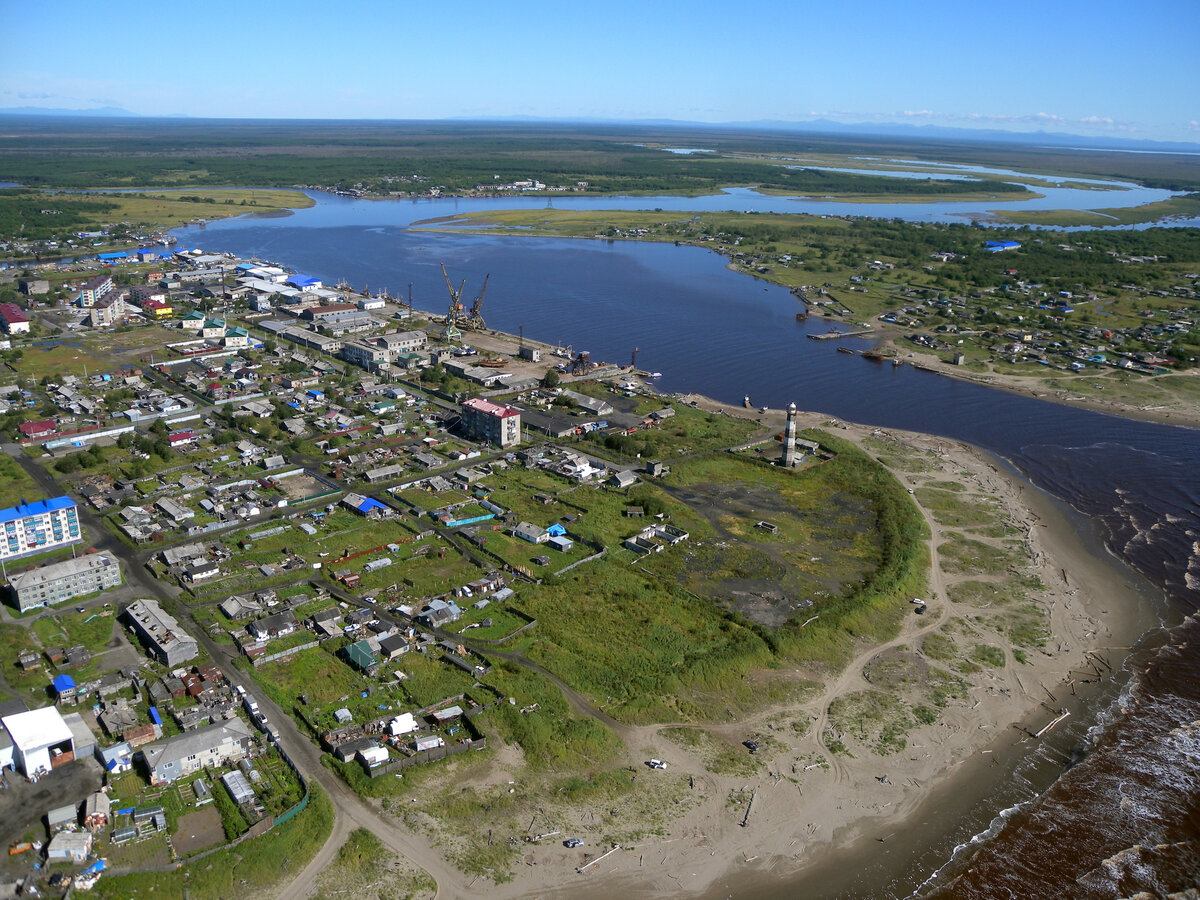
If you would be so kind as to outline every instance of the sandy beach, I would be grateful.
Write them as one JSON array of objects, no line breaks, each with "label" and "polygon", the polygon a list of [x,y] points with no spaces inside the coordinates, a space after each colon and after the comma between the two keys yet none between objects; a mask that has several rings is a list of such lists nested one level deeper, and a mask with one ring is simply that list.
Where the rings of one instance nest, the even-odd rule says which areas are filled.
[{"label": "sandy beach", "polygon": [[[855,441],[893,442],[934,462],[925,472],[897,474],[917,491],[932,481],[961,483],[977,502],[995,502],[1024,538],[1028,562],[1022,575],[1036,574],[1044,586],[1035,597],[1047,612],[1050,635],[1043,649],[969,675],[966,696],[951,701],[936,721],[908,733],[903,751],[879,756],[834,730],[828,711],[836,698],[869,688],[863,669],[891,650],[920,655],[921,639],[942,630],[949,621],[987,618],[986,605],[952,600],[955,577],[945,573],[936,549],[945,529],[927,512],[933,538],[927,615],[907,617],[899,635],[884,645],[863,646],[849,665],[799,708],[765,710],[752,720],[708,729],[733,743],[782,714],[808,717],[813,725],[798,738],[778,732],[759,775],[719,776],[707,771],[703,757],[663,738],[661,725],[631,728],[623,735],[634,767],[653,756],[694,777],[695,803],[659,834],[598,859],[609,846],[565,850],[557,841],[528,847],[511,883],[486,887],[489,897],[608,897],[615,891],[631,897],[740,896],[794,896],[795,880],[811,877],[824,891],[851,877],[884,847],[897,854],[909,830],[921,821],[921,846],[933,840],[931,829],[949,832],[957,816],[988,797],[1016,759],[1054,736],[1054,729],[1044,730],[1065,712],[1086,713],[1090,697],[1115,690],[1124,650],[1155,623],[1138,582],[1115,560],[1098,555],[1052,499],[1029,487],[976,449],[937,438],[837,423],[837,434]],[[760,414],[686,396],[702,406],[782,424],[782,412]],[[828,753],[827,740],[844,737],[851,748],[848,754]],[[830,428],[829,418],[803,415],[802,425]],[[941,796],[940,809],[930,810],[930,798]],[[596,859],[582,874],[575,870]]]},{"label": "sandy beach", "polygon": [[[996,813],[997,799],[1020,762],[1040,753],[1051,761],[1044,774],[1046,784],[1058,774],[1072,745],[1071,725],[1090,723],[1098,705],[1121,688],[1123,659],[1138,637],[1157,624],[1149,598],[1154,590],[1107,553],[1084,521],[980,450],[947,439],[844,423],[816,413],[800,413],[800,426],[822,428],[863,446],[887,463],[917,501],[953,485],[963,504],[988,509],[987,521],[1005,523],[1002,533],[968,535],[979,549],[1008,547],[1015,555],[1004,570],[983,575],[938,551],[971,527],[958,521],[952,529],[922,505],[931,535],[926,614],[907,614],[897,636],[883,644],[862,645],[839,673],[795,672],[821,685],[816,693],[793,705],[763,709],[747,720],[700,726],[710,740],[749,755],[741,743],[749,734],[767,735],[749,771],[717,775],[704,745],[689,747],[672,738],[669,725],[618,726],[628,767],[647,797],[669,797],[659,823],[617,850],[601,840],[596,807],[553,810],[556,833],[543,841],[523,843],[511,879],[499,884],[452,870],[436,823],[413,809],[418,830],[405,838],[407,863],[438,873],[439,896],[606,898],[616,892],[633,898],[875,896],[889,881],[905,895]],[[839,702],[885,690],[910,707],[923,700],[922,674],[953,672],[955,690],[930,722],[906,730],[900,749],[880,751],[874,737],[835,715]],[[504,790],[526,777],[519,749],[498,744],[487,765],[461,771],[453,762],[424,787],[430,791],[463,787]],[[1019,602],[1036,605],[1045,643],[1020,650],[1004,634],[1018,605],[989,600],[979,587],[993,582],[999,591],[1015,580],[1033,586]],[[782,429],[784,413],[731,407],[697,395],[682,395],[681,401]],[[917,673],[902,690],[880,680],[880,672]],[[317,859],[327,862],[349,826],[342,823]],[[1004,655],[983,666],[966,659],[982,647]],[[566,849],[561,842],[570,835],[586,839],[582,848]],[[655,778],[672,779],[673,791],[655,792]],[[652,757],[668,763],[665,772],[646,767]]]}]

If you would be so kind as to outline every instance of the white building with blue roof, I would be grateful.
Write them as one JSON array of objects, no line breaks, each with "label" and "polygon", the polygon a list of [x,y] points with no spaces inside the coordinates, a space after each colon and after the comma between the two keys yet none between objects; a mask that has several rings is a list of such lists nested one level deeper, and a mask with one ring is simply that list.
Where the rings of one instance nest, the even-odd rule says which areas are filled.
[{"label": "white building with blue roof", "polygon": [[22,503],[16,506],[0,510],[0,560],[6,560],[51,549],[82,540],[76,503],[69,496],[63,496],[29,503]]}]

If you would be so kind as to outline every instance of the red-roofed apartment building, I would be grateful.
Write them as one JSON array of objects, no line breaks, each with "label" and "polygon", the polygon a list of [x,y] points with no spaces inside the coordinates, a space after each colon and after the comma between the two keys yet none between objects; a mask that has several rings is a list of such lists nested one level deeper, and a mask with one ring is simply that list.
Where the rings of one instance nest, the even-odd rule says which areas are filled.
[{"label": "red-roofed apartment building", "polygon": [[521,440],[521,419],[519,410],[478,398],[472,398],[462,403],[462,418],[466,432],[472,439],[485,440],[502,448],[518,445]]}]

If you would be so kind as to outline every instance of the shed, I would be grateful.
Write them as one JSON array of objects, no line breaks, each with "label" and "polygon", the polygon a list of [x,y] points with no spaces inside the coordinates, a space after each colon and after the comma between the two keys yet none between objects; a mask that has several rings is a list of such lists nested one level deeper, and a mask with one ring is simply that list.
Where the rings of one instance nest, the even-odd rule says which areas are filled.
[{"label": "shed", "polygon": [[202,778],[197,778],[191,785],[195,800],[197,806],[205,805],[213,801],[211,789],[207,782]]},{"label": "shed", "polygon": [[434,735],[417,739],[415,743],[415,749],[419,752],[435,749],[444,745],[444,741],[440,736]]},{"label": "shed", "polygon": [[403,713],[392,720],[389,725],[389,730],[392,735],[400,735],[409,733],[417,729],[416,722],[413,713]]},{"label": "shed", "polygon": [[374,737],[363,737],[356,740],[348,741],[340,744],[332,750],[334,755],[339,761],[346,762],[356,757],[360,751],[376,746],[378,742]]},{"label": "shed", "polygon": [[109,826],[111,819],[111,800],[107,793],[97,791],[87,797],[85,802],[84,819],[84,825],[93,832]]},{"label": "shed", "polygon": [[96,747],[96,735],[81,714],[73,712],[66,714],[63,718],[72,735],[72,741],[76,758],[82,759],[93,755]]},{"label": "shed", "polygon": [[234,802],[238,805],[253,803],[256,795],[253,788],[243,774],[239,771],[232,771],[222,775],[221,780]]},{"label": "shed", "polygon": [[566,537],[553,536],[548,539],[548,545],[562,552],[568,552],[573,548],[574,544],[572,540]]},{"label": "shed", "polygon": [[78,824],[79,809],[77,804],[71,804],[48,810],[47,815],[47,823],[50,833],[66,828],[72,828]]},{"label": "shed", "polygon": [[84,862],[91,851],[93,840],[92,834],[87,832],[62,832],[52,839],[47,850],[47,856],[49,860],[66,860],[78,863]]},{"label": "shed", "polygon": [[386,747],[379,746],[369,748],[365,748],[359,751],[357,755],[366,768],[375,768],[388,762],[389,753]]}]

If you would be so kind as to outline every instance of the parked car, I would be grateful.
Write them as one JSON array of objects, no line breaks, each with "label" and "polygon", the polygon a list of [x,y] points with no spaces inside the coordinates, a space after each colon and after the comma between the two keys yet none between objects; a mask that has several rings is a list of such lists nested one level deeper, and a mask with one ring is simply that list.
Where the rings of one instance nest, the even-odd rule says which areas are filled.
[{"label": "parked car", "polygon": [[581,839],[577,838],[569,838],[563,842],[564,847],[572,849],[582,846],[585,842]]},{"label": "parked car", "polygon": [[747,747],[751,753],[755,753],[759,748],[758,744],[755,740],[750,739],[743,741],[743,745]]},{"label": "parked car", "polygon": [[647,761],[646,765],[653,769],[666,769],[667,765],[664,761],[653,758]]}]

